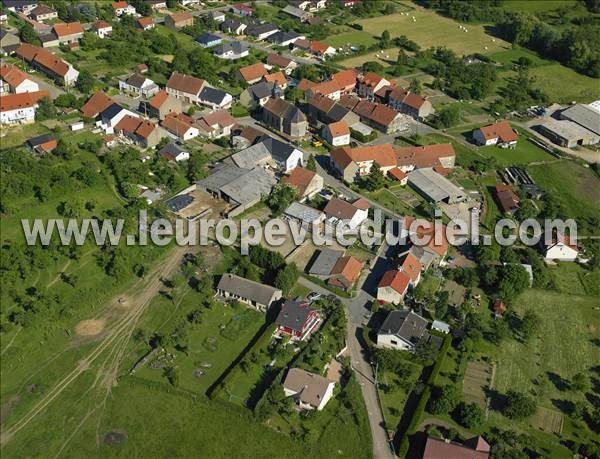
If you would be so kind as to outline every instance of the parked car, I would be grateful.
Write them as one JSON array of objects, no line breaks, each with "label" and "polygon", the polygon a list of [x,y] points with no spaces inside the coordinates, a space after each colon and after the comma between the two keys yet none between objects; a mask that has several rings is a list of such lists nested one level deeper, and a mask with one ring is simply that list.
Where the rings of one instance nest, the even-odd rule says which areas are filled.
[{"label": "parked car", "polygon": [[321,299],[323,295],[320,293],[316,292],[312,291],[314,292],[309,293],[307,297],[308,300],[311,301],[315,301]]}]

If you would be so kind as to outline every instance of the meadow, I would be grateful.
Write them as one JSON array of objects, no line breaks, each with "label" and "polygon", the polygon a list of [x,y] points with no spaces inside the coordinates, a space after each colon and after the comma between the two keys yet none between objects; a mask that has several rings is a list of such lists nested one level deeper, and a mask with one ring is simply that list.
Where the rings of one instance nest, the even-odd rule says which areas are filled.
[{"label": "meadow", "polygon": [[523,131],[520,131],[521,136],[515,148],[501,148],[497,146],[478,147],[477,152],[486,159],[495,161],[498,166],[503,167],[512,165],[525,164],[533,162],[553,161],[557,159],[548,153],[529,141],[527,135],[523,135]]}]

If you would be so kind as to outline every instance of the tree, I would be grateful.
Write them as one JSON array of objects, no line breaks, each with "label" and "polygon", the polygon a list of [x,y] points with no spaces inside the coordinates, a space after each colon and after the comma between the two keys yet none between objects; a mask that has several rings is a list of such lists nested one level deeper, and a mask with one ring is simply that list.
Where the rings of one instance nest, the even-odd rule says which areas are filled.
[{"label": "tree", "polygon": [[503,412],[508,418],[515,420],[522,420],[531,416],[535,413],[537,406],[534,399],[523,393],[511,390],[506,395],[506,405]]},{"label": "tree", "polygon": [[77,88],[84,94],[89,94],[93,90],[95,82],[96,81],[92,74],[86,69],[82,69],[78,77],[76,84]]},{"label": "tree", "polygon": [[427,339],[422,338],[417,341],[414,348],[413,355],[416,361],[425,364],[434,361],[437,354],[437,350],[433,343]]},{"label": "tree", "polygon": [[36,111],[35,115],[36,121],[42,121],[56,118],[57,114],[56,109],[52,101],[49,97],[43,97],[39,102]]},{"label": "tree", "polygon": [[506,264],[500,268],[500,281],[498,286],[501,297],[505,300],[509,301],[517,296],[530,286],[530,278],[526,269],[520,264],[513,263],[511,264]]},{"label": "tree", "polygon": [[170,384],[175,387],[178,386],[179,380],[179,373],[177,368],[171,365],[164,367],[163,372],[163,376],[166,377]]},{"label": "tree", "polygon": [[580,373],[575,374],[572,379],[570,387],[571,387],[571,390],[578,392],[583,392],[587,389],[588,385],[588,380],[585,374],[580,372]]},{"label": "tree", "polygon": [[19,34],[21,41],[32,44],[39,44],[39,39],[31,24],[25,21],[19,28]]},{"label": "tree", "polygon": [[527,310],[522,318],[519,330],[523,339],[528,340],[538,331],[541,319],[538,314],[531,310]]},{"label": "tree", "polygon": [[460,394],[454,386],[450,385],[447,385],[442,387],[436,387],[434,391],[434,397],[429,402],[427,409],[431,414],[446,414],[451,413],[460,401]]},{"label": "tree", "polygon": [[58,213],[62,216],[66,218],[78,218],[81,216],[82,208],[81,203],[75,199],[70,200],[61,202],[57,209]]},{"label": "tree", "polygon": [[508,337],[510,336],[510,329],[507,320],[496,320],[491,324],[490,331],[488,337],[493,344],[498,345]]},{"label": "tree", "polygon": [[449,291],[443,290],[438,294],[435,305],[435,317],[441,320],[446,316],[448,309],[449,295]]},{"label": "tree", "polygon": [[409,91],[414,92],[412,93],[420,94],[422,90],[422,85],[420,81],[415,77],[412,77],[410,81],[409,87]]},{"label": "tree", "polygon": [[460,109],[457,105],[451,104],[452,105],[447,105],[442,108],[437,115],[433,123],[439,128],[449,128],[459,123],[460,121]]},{"label": "tree", "polygon": [[477,404],[473,403],[468,404],[462,401],[458,406],[456,410],[456,415],[458,423],[468,428],[473,428],[480,425],[484,422],[485,418],[484,412]]},{"label": "tree", "polygon": [[311,171],[316,172],[316,162],[314,157],[315,156],[311,154],[308,159],[306,164],[306,168]]},{"label": "tree", "polygon": [[290,204],[296,200],[298,192],[296,188],[285,184],[276,184],[267,200],[267,205],[272,209],[273,216],[280,216]]},{"label": "tree", "polygon": [[374,162],[369,173],[363,178],[361,182],[363,187],[370,191],[374,191],[382,188],[385,183],[385,177],[378,163]]},{"label": "tree", "polygon": [[300,273],[295,263],[290,263],[282,270],[278,273],[275,282],[275,286],[280,289],[281,289],[284,295],[289,295],[298,280]]}]

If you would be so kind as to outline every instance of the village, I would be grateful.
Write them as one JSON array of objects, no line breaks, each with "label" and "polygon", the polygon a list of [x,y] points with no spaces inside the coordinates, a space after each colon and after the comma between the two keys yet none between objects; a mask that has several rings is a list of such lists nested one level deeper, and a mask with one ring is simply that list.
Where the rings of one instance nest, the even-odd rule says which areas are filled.
[{"label": "village", "polygon": [[[120,215],[105,200],[129,210],[147,209],[153,218],[182,219],[193,226],[203,219],[255,219],[263,224],[276,217],[300,224],[312,234],[344,224],[347,235],[360,235],[379,213],[395,222],[395,234],[405,242],[318,246],[309,237],[298,245],[288,233],[282,246],[254,245],[246,257],[234,247],[220,247],[211,233],[211,245],[186,252],[169,272],[152,271],[142,254],[131,270],[142,282],[156,280],[155,317],[132,327],[133,345],[118,373],[125,381],[163,389],[195,400],[198,395],[253,416],[249,421],[279,435],[316,444],[319,431],[344,423],[362,431],[347,446],[338,438],[324,454],[354,455],[349,445],[360,443],[369,457],[499,457],[509,443],[507,422],[528,439],[531,453],[542,450],[550,457],[598,452],[595,384],[587,358],[597,352],[597,300],[598,174],[600,134],[600,95],[586,103],[548,100],[498,113],[476,107],[420,70],[419,78],[392,73],[417,54],[400,46],[393,59],[354,43],[342,45],[318,29],[333,29],[336,15],[352,16],[351,30],[363,32],[360,13],[366,6],[360,0],[304,0],[280,2],[120,1],[78,10],[79,21],[63,22],[65,3],[3,0],[1,14],[0,118],[2,148],[53,169],[52,161],[82,161],[67,177],[82,184],[60,196],[60,217]],[[577,219],[578,237],[559,229],[535,246],[450,245],[445,234],[452,219],[479,222],[482,235],[494,235],[495,225],[503,217],[516,223],[566,216]],[[544,347],[544,333],[562,318],[575,324],[579,335],[568,337],[580,347],[571,371],[559,376],[555,365],[539,372],[522,360],[532,341]],[[499,42],[491,37],[480,53],[448,58],[434,48],[424,59],[461,68],[503,65],[483,55]],[[403,2],[383,2],[379,14],[398,14],[415,24],[426,11],[418,2],[405,12]],[[101,193],[87,199],[86,183],[108,183],[110,199]],[[25,322],[4,308],[2,318],[25,330]],[[548,400],[559,392],[568,393],[569,409]],[[57,276],[61,283],[75,282],[68,272],[70,260]],[[413,244],[410,236],[431,237],[426,245]],[[571,289],[579,309],[567,311]],[[37,183],[36,200],[50,192]],[[521,439],[511,445],[522,453],[527,442]],[[545,294],[554,311],[541,310]],[[388,30],[380,30],[382,42],[390,39]],[[365,55],[362,64],[345,64]],[[151,51],[134,48],[146,43]]]}]

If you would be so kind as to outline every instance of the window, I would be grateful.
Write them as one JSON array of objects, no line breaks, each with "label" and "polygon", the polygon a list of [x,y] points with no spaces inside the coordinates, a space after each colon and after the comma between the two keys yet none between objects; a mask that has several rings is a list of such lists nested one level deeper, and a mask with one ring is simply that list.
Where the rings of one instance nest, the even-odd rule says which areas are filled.
[{"label": "window", "polygon": [[391,342],[393,345],[397,345],[399,343],[395,340],[391,340]]}]

